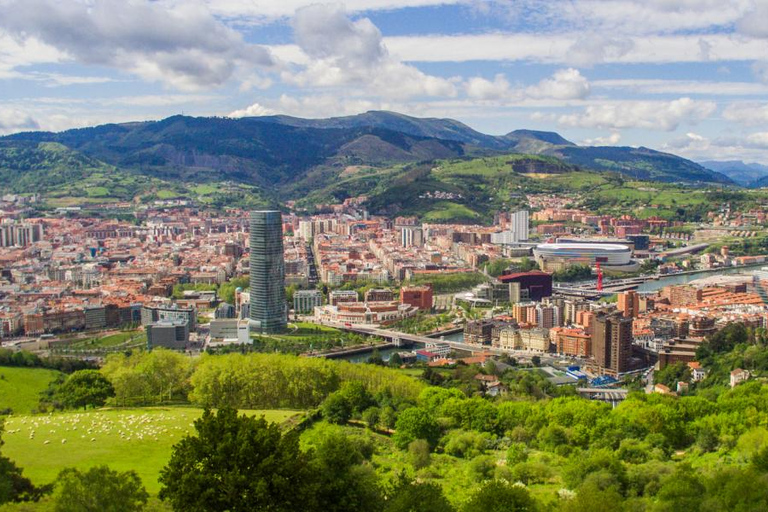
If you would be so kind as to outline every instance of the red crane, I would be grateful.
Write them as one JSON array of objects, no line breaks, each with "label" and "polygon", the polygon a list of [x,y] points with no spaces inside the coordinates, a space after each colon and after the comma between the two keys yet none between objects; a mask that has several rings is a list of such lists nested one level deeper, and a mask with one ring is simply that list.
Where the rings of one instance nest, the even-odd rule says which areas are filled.
[{"label": "red crane", "polygon": [[597,275],[597,291],[602,291],[603,289],[603,275],[601,267],[599,262],[596,263]]}]

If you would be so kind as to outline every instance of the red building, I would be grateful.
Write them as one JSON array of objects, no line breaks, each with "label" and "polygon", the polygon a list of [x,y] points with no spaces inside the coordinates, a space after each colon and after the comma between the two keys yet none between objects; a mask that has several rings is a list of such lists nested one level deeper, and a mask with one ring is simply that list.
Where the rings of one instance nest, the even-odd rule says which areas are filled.
[{"label": "red building", "polygon": [[433,291],[431,285],[424,285],[422,286],[412,286],[402,287],[400,291],[400,302],[403,304],[407,304],[419,308],[420,311],[430,311],[433,306]]}]

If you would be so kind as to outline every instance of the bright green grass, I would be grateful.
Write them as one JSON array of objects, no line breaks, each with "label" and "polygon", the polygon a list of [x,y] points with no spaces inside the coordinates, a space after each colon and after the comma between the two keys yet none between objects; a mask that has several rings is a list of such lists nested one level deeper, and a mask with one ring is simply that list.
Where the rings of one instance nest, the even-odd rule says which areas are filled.
[{"label": "bright green grass", "polygon": [[202,184],[194,187],[192,189],[196,194],[201,195],[210,195],[219,191],[219,188],[209,185]]},{"label": "bright green grass", "polygon": [[[49,415],[8,417],[5,426],[3,453],[25,470],[24,474],[36,484],[45,484],[53,481],[61,470],[67,467],[85,469],[97,465],[105,464],[118,471],[136,470],[150,494],[156,494],[160,488],[157,478],[171,456],[172,448],[184,435],[193,431],[193,421],[202,414],[202,410],[194,408],[159,408],[107,409],[85,412],[72,412]],[[287,410],[268,410],[264,411],[241,411],[250,415],[264,416],[270,422],[282,422],[300,412]],[[36,433],[30,438],[31,430]]]},{"label": "bright green grass", "polygon": [[176,192],[172,190],[162,189],[164,190],[159,190],[156,194],[158,198],[163,199],[171,199],[181,197],[183,196],[183,194]]},{"label": "bright green grass", "polygon": [[299,331],[310,331],[314,332],[316,330],[322,333],[328,332],[329,333],[337,333],[341,331],[333,327],[313,323],[309,322],[295,322],[288,324],[288,329],[296,329]]},{"label": "bright green grass", "polygon": [[435,204],[430,211],[426,213],[423,217],[425,221],[433,222],[460,219],[478,219],[480,214],[469,208],[460,204],[448,201],[442,201]]},{"label": "bright green grass", "polygon": [[146,333],[141,330],[129,331],[121,332],[107,336],[90,338],[70,344],[70,348],[104,348],[117,346],[130,342],[131,345],[142,344],[146,343]]},{"label": "bright green grass", "polygon": [[105,197],[110,195],[109,190],[105,187],[96,186],[94,187],[87,187],[86,191],[89,197]]},{"label": "bright green grass", "polygon": [[57,376],[59,372],[52,370],[35,368],[0,367],[0,404],[0,410],[10,408],[14,413],[23,414],[31,412],[38,404],[40,395]]}]

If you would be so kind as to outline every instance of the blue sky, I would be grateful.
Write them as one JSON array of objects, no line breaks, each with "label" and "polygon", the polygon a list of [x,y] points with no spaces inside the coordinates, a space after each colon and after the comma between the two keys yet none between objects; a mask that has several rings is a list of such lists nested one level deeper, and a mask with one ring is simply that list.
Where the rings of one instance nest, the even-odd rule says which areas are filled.
[{"label": "blue sky", "polygon": [[645,146],[697,159],[736,159],[768,163],[768,0],[361,0],[338,3],[317,3],[295,0],[0,0],[0,134],[32,129],[57,130],[113,122],[163,118],[174,114],[240,116],[282,113],[304,117],[328,117],[384,108],[418,116],[455,118],[485,133],[499,134],[522,128],[556,131],[576,143]]}]

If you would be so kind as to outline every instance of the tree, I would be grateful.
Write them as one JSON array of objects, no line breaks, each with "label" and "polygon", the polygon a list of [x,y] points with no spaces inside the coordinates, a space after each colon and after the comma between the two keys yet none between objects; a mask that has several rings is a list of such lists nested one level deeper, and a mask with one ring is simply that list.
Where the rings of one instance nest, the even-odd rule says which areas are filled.
[{"label": "tree", "polygon": [[317,510],[325,512],[354,512],[360,510],[375,512],[380,509],[381,499],[377,477],[368,461],[373,453],[373,446],[370,441],[345,435],[342,429],[335,427],[324,433],[315,447],[314,458],[311,463],[312,474],[317,478],[313,488],[313,496],[316,501]]},{"label": "tree", "polygon": [[434,483],[418,482],[408,479],[405,475],[401,473],[388,498],[384,507],[384,512],[454,512],[454,509],[450,503],[443,494],[440,486]]},{"label": "tree", "polygon": [[393,368],[399,368],[402,364],[402,359],[398,352],[394,352],[390,357],[388,361],[388,365]]},{"label": "tree", "polygon": [[121,473],[112,470],[105,466],[96,466],[83,473],[73,468],[66,469],[59,473],[57,484],[57,491],[55,497],[55,512],[130,512],[143,510],[149,496],[142,484],[140,477],[133,471]]},{"label": "tree", "polygon": [[495,480],[487,483],[476,492],[462,508],[462,512],[534,512],[539,509],[537,503],[525,487],[515,484],[511,484],[501,481]]},{"label": "tree", "polygon": [[276,423],[269,423],[263,418],[240,416],[232,408],[222,408],[214,415],[209,409],[194,423],[196,434],[185,437],[175,445],[169,463],[161,472],[159,481],[163,486],[160,492],[160,498],[171,502],[175,510],[238,511],[265,510],[278,512],[300,510],[313,510],[313,505],[311,457],[300,450],[298,434],[294,432],[282,433]]},{"label": "tree", "polygon": [[56,394],[56,399],[65,406],[75,408],[83,407],[85,410],[89,405],[95,407],[104,405],[107,399],[115,395],[114,389],[110,381],[97,370],[81,370],[75,372],[68,377],[61,386]]},{"label": "tree", "polygon": [[322,404],[322,409],[323,417],[329,422],[337,424],[345,424],[352,417],[352,407],[346,395],[341,391],[336,391],[328,396]]},{"label": "tree", "polygon": [[431,414],[423,408],[416,407],[412,407],[400,413],[395,426],[396,431],[393,437],[394,444],[401,449],[406,449],[411,442],[417,439],[424,439],[429,443],[430,449],[436,446],[440,436],[440,426]]},{"label": "tree", "polygon": [[372,429],[376,427],[379,422],[380,412],[379,408],[375,407],[370,407],[364,411],[362,415],[362,418],[368,426],[368,427]]},{"label": "tree", "polygon": [[411,442],[408,446],[408,450],[411,463],[416,470],[429,466],[431,462],[430,449],[429,445],[425,439],[418,439]]}]

